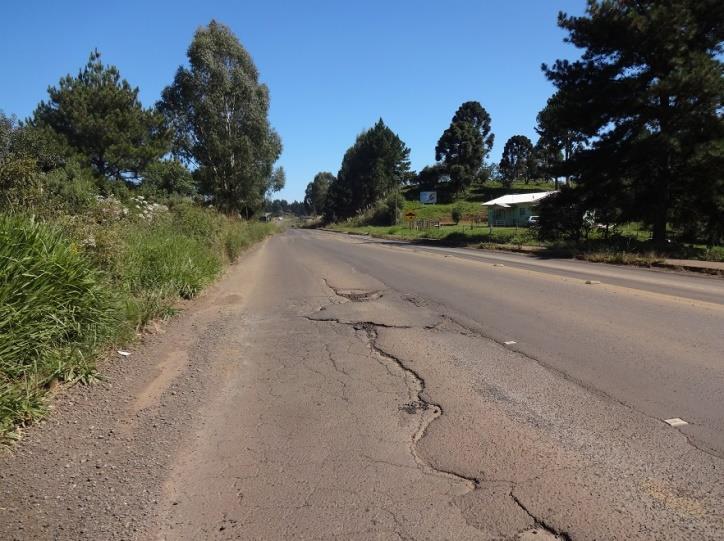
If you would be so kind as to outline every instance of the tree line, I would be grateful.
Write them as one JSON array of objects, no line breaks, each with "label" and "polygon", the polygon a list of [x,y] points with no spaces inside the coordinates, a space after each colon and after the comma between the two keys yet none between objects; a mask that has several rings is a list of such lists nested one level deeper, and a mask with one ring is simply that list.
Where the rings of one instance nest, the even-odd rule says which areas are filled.
[{"label": "tree line", "polygon": [[578,239],[591,221],[608,228],[635,221],[651,227],[653,243],[664,244],[672,234],[685,241],[719,244],[724,234],[724,74],[722,60],[724,36],[724,3],[717,0],[588,0],[584,15],[575,17],[560,12],[557,24],[568,33],[566,39],[582,51],[578,61],[560,59],[541,68],[556,89],[536,118],[537,143],[522,135],[514,135],[506,143],[498,165],[486,161],[494,144],[490,114],[475,100],[461,104],[435,147],[435,163],[415,173],[409,169],[409,148],[381,121],[361,134],[345,154],[337,177],[329,172],[319,173],[307,187],[305,202],[310,209],[330,220],[347,219],[387,200],[394,206],[401,186],[412,182],[426,189],[443,189],[460,197],[473,183],[497,180],[508,186],[514,181],[548,180],[557,188],[559,179],[566,179],[561,189],[542,203],[540,229],[542,237]]},{"label": "tree line", "polygon": [[100,52],[93,50],[86,65],[75,76],[67,75],[48,89],[48,98],[40,103],[29,118],[20,122],[0,112],[0,206],[5,207],[22,206],[43,190],[67,190],[71,180],[83,177],[87,185],[103,194],[132,188],[170,195],[194,196],[226,213],[238,213],[247,218],[262,209],[267,195],[282,188],[285,181],[284,169],[273,167],[282,150],[281,139],[268,122],[269,94],[251,57],[228,27],[212,21],[196,31],[187,52],[188,65],[179,67],[173,81],[163,90],[160,100],[152,107],[143,107],[138,96],[139,90],[123,79],[117,66],[103,64]]},{"label": "tree line", "polygon": [[425,189],[445,189],[455,196],[460,196],[474,183],[494,179],[509,187],[517,179],[527,183],[534,179],[549,178],[546,160],[550,160],[551,149],[540,141],[535,147],[527,137],[520,135],[512,136],[507,143],[499,166],[488,164],[487,160],[494,143],[490,115],[479,102],[469,101],[462,104],[452,118],[450,125],[441,135],[435,149],[436,163],[425,167],[417,173],[410,169],[410,148],[380,119],[374,126],[358,135],[354,144],[346,151],[338,175],[328,172],[319,172],[306,187],[304,202],[311,214],[324,215],[328,221],[349,218],[389,198],[393,208],[399,200],[400,186],[413,184]]}]

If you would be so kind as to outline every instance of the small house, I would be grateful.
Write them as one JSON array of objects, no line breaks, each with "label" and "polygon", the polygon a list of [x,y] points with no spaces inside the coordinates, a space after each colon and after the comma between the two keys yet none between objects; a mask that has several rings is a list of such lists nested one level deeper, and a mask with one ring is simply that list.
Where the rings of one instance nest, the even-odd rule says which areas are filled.
[{"label": "small house", "polygon": [[491,227],[494,226],[527,226],[529,217],[537,215],[536,208],[539,202],[546,197],[555,192],[554,191],[538,192],[520,194],[512,194],[503,196],[481,204],[487,207],[488,211],[488,222]]}]

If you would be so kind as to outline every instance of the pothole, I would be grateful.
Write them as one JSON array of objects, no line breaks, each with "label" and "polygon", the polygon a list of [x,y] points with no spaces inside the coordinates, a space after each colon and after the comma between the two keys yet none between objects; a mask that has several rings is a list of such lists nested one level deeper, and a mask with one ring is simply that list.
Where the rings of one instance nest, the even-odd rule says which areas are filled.
[{"label": "pothole", "polygon": [[353,302],[364,302],[378,299],[382,297],[382,295],[380,292],[376,291],[369,292],[360,290],[335,290],[335,293],[339,296],[346,298]]},{"label": "pothole", "polygon": [[336,295],[347,299],[353,302],[364,302],[378,299],[383,296],[381,291],[377,290],[370,291],[361,289],[346,289],[338,288],[330,284],[326,278],[323,279],[327,287],[333,291]]}]

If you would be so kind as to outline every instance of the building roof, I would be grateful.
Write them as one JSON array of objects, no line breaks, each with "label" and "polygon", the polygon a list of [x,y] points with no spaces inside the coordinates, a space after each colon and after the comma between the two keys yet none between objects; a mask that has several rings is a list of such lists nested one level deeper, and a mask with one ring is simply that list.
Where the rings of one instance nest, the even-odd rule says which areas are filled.
[{"label": "building roof", "polygon": [[506,195],[481,204],[484,206],[494,206],[507,208],[513,205],[517,205],[525,203],[532,203],[540,200],[555,192],[553,191],[549,191],[545,192],[537,192],[521,194],[514,194]]}]

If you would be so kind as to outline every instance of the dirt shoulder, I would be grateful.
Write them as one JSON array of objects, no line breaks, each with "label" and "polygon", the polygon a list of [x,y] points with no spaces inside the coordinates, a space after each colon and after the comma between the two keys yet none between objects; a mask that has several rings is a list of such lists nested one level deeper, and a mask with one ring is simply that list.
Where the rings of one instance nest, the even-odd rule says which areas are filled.
[{"label": "dirt shoulder", "polygon": [[198,404],[218,382],[219,374],[210,363],[209,350],[222,334],[235,331],[225,326],[228,312],[243,303],[252,283],[241,279],[247,272],[255,272],[264,244],[246,254],[197,300],[189,303],[181,315],[160,326],[159,332],[147,336],[131,350],[131,356],[114,358],[101,364],[102,383],[89,386],[76,386],[63,390],[52,402],[53,411],[46,420],[30,428],[17,446],[3,450],[0,456],[0,539],[130,539],[142,536],[147,518],[153,515],[161,494],[161,486],[169,465],[194,423],[199,421]]}]

